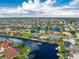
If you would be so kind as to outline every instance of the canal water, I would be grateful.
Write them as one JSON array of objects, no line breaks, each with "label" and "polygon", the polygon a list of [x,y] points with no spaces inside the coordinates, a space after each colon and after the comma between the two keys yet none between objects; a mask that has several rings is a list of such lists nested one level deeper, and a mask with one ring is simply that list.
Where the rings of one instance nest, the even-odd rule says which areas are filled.
[{"label": "canal water", "polygon": [[13,37],[1,36],[0,35],[0,40],[7,40],[5,39],[16,42],[18,44],[25,43],[26,45],[27,46],[33,49],[33,52],[29,55],[29,59],[58,59],[57,52],[59,52],[55,49],[58,47],[57,45],[45,43],[39,42],[34,41],[26,39]]}]

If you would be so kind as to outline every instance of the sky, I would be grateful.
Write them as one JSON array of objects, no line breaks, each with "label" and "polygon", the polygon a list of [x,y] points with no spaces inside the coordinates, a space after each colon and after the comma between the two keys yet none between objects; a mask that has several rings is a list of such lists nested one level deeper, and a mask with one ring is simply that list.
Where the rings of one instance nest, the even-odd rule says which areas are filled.
[{"label": "sky", "polygon": [[0,0],[0,17],[79,17],[79,0]]}]

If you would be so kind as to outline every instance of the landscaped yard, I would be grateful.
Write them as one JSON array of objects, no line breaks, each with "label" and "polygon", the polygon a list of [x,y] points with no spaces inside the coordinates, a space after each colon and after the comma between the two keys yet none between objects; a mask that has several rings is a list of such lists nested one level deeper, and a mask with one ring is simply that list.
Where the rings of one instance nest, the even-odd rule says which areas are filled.
[{"label": "landscaped yard", "polygon": [[24,34],[20,37],[24,38],[31,39],[32,35],[31,33],[22,33]]},{"label": "landscaped yard", "polygon": [[18,56],[13,59],[25,59],[26,56],[26,59],[32,50],[31,48],[24,46],[24,44],[21,45],[17,45],[13,47],[15,48],[19,48],[20,51]]},{"label": "landscaped yard", "polygon": [[63,45],[61,45],[59,51],[58,49],[59,53],[59,59],[67,59],[65,46]]}]

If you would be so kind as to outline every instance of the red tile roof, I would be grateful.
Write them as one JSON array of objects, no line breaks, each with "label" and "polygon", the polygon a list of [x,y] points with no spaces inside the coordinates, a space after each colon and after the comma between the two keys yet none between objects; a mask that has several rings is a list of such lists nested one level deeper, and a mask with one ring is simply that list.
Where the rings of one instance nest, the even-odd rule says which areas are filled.
[{"label": "red tile roof", "polygon": [[9,43],[6,41],[4,41],[1,45],[1,47],[6,48],[10,47],[9,46]]},{"label": "red tile roof", "polygon": [[4,51],[4,56],[5,58],[3,59],[12,59],[12,58],[17,56],[18,54],[17,50],[13,48],[8,48],[8,49]]}]

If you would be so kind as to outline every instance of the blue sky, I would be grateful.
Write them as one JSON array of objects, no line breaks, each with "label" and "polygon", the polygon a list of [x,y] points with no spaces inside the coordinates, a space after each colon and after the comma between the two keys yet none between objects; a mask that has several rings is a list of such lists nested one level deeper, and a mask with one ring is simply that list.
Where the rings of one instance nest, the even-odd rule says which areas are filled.
[{"label": "blue sky", "polygon": [[[0,0],[0,7],[16,7],[21,5],[24,1],[28,2],[28,0]],[[62,6],[69,3],[69,2],[73,0],[56,0],[56,4],[55,2],[54,6]],[[42,3],[46,1],[47,0],[40,0],[40,3]],[[32,0],[33,2],[35,1],[33,0]]]},{"label": "blue sky", "polygon": [[44,17],[54,17],[52,16],[57,17],[71,17],[75,16],[73,17],[79,16],[79,12],[78,14],[79,10],[79,0],[0,0],[0,17],[5,17],[6,15],[6,17],[10,16],[11,17],[18,17],[16,16],[22,17],[20,16],[24,17],[22,16],[27,17],[32,17],[30,16],[38,17],[36,16],[41,17],[39,16]]}]

